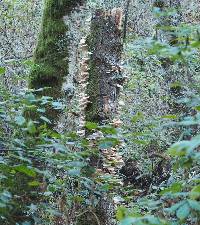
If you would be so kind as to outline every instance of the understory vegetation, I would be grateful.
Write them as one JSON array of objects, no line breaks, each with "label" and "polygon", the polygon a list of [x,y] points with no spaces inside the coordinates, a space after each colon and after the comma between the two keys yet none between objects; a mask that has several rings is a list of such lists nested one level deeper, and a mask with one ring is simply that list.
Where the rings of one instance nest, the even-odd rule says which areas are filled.
[{"label": "understory vegetation", "polygon": [[[0,56],[0,209],[0,225],[144,225],[200,225],[200,59],[200,13],[197,9],[200,5],[198,1],[161,1],[102,0],[74,1],[69,0],[21,1],[3,0],[0,7],[0,22],[2,33]],[[34,25],[29,21],[35,21]]]}]

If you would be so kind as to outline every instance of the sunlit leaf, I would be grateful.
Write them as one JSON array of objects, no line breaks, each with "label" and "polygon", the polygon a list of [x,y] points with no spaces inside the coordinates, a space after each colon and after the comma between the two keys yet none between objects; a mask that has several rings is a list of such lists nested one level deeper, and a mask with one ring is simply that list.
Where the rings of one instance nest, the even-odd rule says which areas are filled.
[{"label": "sunlit leaf", "polygon": [[0,67],[0,75],[3,75],[6,71],[6,69],[2,67]]},{"label": "sunlit leaf", "polygon": [[85,127],[90,130],[97,129],[98,128],[98,124],[91,122],[86,122]]},{"label": "sunlit leaf", "polygon": [[19,172],[23,173],[31,177],[35,177],[36,175],[35,169],[27,166],[25,165],[17,165],[19,166],[15,166],[14,169]]}]

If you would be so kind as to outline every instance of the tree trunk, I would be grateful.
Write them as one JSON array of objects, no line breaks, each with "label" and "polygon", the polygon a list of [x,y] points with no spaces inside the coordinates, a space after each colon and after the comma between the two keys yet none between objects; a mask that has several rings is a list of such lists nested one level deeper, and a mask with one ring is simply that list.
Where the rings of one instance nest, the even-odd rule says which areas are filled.
[{"label": "tree trunk", "polygon": [[[121,29],[122,10],[116,8],[111,11],[97,10],[92,18],[90,34],[87,38],[86,42],[88,47],[89,52],[91,55],[89,59],[88,84],[86,89],[86,93],[89,98],[85,110],[85,117],[86,121],[99,123],[100,124],[105,124],[112,121],[117,112],[117,100],[121,86],[124,80],[122,74],[120,65],[123,47],[123,37]],[[98,206],[84,210],[87,211],[78,220],[77,225],[113,225],[113,204],[106,196],[102,196],[99,201]],[[96,160],[92,156],[90,160],[92,166],[96,167]],[[82,71],[84,75],[86,71]]]},{"label": "tree trunk", "polygon": [[121,13],[120,9],[115,9],[111,12],[105,12],[102,10],[97,11],[92,19],[91,28],[91,33],[88,39],[89,52],[93,53],[92,54],[90,59],[89,68],[89,77],[87,90],[87,94],[89,97],[89,103],[86,109],[86,121],[96,122],[101,124],[112,120],[117,111],[117,98],[120,90],[120,86],[123,82],[123,79],[120,66],[121,56],[123,47],[122,43],[121,20]]},{"label": "tree trunk", "polygon": [[[44,95],[52,97],[55,99],[59,99],[62,97],[62,93],[61,88],[62,88],[63,78],[68,75],[68,42],[67,38],[66,33],[68,29],[64,22],[63,17],[68,14],[72,11],[73,7],[82,2],[82,0],[45,0],[45,4],[44,8],[42,24],[36,48],[34,55],[34,67],[30,75],[30,79],[29,84],[30,88],[36,89],[49,87],[40,93],[40,95]],[[58,115],[58,110],[54,110],[51,108],[48,113],[50,119],[54,122]]]}]

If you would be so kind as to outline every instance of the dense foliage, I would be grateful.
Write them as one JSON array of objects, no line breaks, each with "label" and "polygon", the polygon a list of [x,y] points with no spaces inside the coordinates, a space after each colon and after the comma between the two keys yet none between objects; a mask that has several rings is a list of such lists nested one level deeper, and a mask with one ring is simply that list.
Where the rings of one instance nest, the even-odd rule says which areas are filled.
[{"label": "dense foliage", "polygon": [[[49,108],[60,113],[66,114],[72,111],[64,98],[56,99],[51,96],[45,96],[49,89],[48,84],[44,83],[40,89],[36,84],[35,89],[22,89],[13,93],[5,87],[4,79],[7,69],[3,63],[0,68],[0,74],[2,78],[0,84],[0,184],[0,224],[11,225],[28,225],[75,224],[82,225],[79,219],[83,216],[88,215],[94,220],[94,224],[100,225],[97,206],[102,203],[102,199],[109,200],[112,204],[111,210],[114,215],[110,224],[130,225],[134,224],[165,225],[200,224],[200,137],[199,129],[200,117],[199,73],[200,57],[199,53],[200,45],[199,25],[185,22],[178,25],[161,26],[155,25],[157,33],[161,32],[165,35],[169,34],[176,38],[175,44],[160,40],[154,35],[135,34],[131,28],[132,21],[128,23],[128,35],[124,44],[124,73],[128,77],[119,101],[121,121],[107,124],[100,124],[89,121],[85,123],[86,136],[79,136],[76,129],[62,132],[57,128],[53,127],[52,115],[49,115]],[[177,15],[177,11],[170,8],[164,12],[158,7],[152,7],[152,15],[158,20],[165,18],[170,19]],[[89,0],[87,11],[97,8],[112,8],[120,5],[120,1],[101,1],[97,2]],[[31,78],[37,67],[37,76],[41,76],[41,69],[38,64],[25,57],[21,63],[26,71],[32,71]],[[45,60],[51,66],[55,63],[64,68],[62,72],[62,80],[68,68],[63,60],[64,55],[58,61],[47,54]],[[119,156],[123,156],[124,165],[118,169],[119,160],[117,155],[113,158],[105,159],[101,153],[112,150],[118,152]],[[106,173],[97,167],[97,163],[107,167],[108,172],[116,169],[116,173]],[[63,36],[66,28],[62,20],[62,27],[53,24],[53,29],[60,29]],[[49,41],[55,48],[55,39],[60,38],[59,34]],[[18,74],[14,79],[26,80],[23,74]],[[50,40],[43,36],[38,37],[43,39],[43,45]],[[68,54],[68,43],[65,43],[66,58]],[[45,46],[38,46],[42,53]],[[54,52],[51,46],[47,46],[50,52]],[[47,31],[52,24],[48,21]],[[173,77],[169,83],[168,74]],[[59,14],[59,23],[63,15]]]}]

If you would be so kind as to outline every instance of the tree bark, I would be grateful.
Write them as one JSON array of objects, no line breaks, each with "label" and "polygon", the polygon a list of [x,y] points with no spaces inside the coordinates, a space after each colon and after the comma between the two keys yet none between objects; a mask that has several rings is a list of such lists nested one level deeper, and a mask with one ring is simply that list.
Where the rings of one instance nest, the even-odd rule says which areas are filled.
[{"label": "tree bark", "polygon": [[122,51],[123,47],[122,43],[121,20],[121,12],[119,9],[115,9],[111,12],[105,12],[101,10],[96,11],[91,23],[91,32],[88,41],[89,51],[92,54],[90,59],[89,66],[89,77],[87,89],[87,94],[89,97],[89,103],[86,109],[86,121],[96,122],[101,124],[104,122],[112,120],[117,111],[117,98],[120,90],[120,86],[123,82],[123,79],[120,64]]},{"label": "tree bark", "polygon": [[[45,0],[45,4],[44,9],[41,29],[39,35],[38,40],[33,59],[35,64],[33,69],[31,72],[29,82],[29,87],[35,89],[44,88],[48,88],[38,94],[49,96],[59,100],[62,96],[62,88],[63,78],[68,75],[68,47],[69,43],[67,39],[66,33],[68,28],[64,22],[63,17],[71,12],[76,5],[82,2],[82,0]],[[56,120],[59,113],[58,110],[53,110],[51,107],[48,111],[49,118],[54,122]]]},{"label": "tree bark", "polygon": [[[121,29],[122,10],[116,8],[111,11],[97,10],[92,18],[90,34],[87,38],[86,42],[88,47],[89,52],[91,55],[89,59],[88,84],[86,89],[86,93],[89,98],[85,112],[86,121],[102,124],[106,124],[112,121],[117,112],[117,101],[121,85],[124,81],[120,65],[123,47],[123,33]],[[94,207],[84,210],[88,213],[83,214],[78,220],[77,225],[113,225],[113,204],[107,196],[101,196],[99,202],[96,207]],[[92,166],[96,167],[96,160],[92,156],[90,160]]]}]

